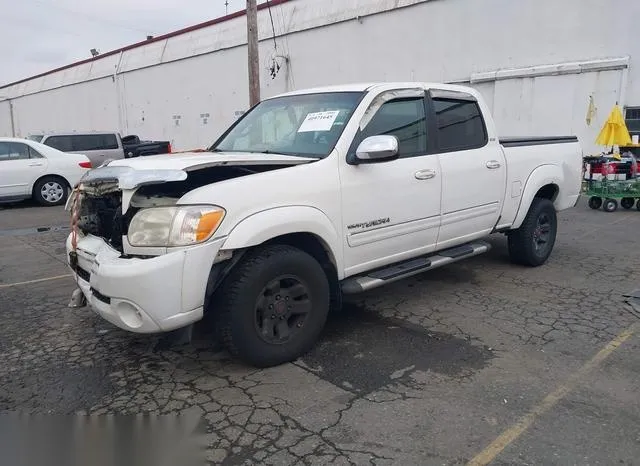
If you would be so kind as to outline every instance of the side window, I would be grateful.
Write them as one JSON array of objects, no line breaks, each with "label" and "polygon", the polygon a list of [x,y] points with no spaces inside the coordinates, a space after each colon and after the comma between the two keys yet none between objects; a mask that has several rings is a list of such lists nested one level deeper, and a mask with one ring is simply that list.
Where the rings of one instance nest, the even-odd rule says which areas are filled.
[{"label": "side window", "polygon": [[10,153],[11,155],[10,143],[4,142],[0,142],[0,161],[11,160]]},{"label": "side window", "polygon": [[450,151],[474,149],[485,146],[488,141],[486,129],[480,109],[476,101],[448,98],[434,98],[433,103],[436,119],[438,147],[440,151]]},{"label": "side window", "polygon": [[29,154],[29,158],[34,159],[39,158],[43,158],[43,157],[37,150],[30,146],[28,148]]},{"label": "side window", "polygon": [[407,157],[427,154],[427,137],[424,98],[409,98],[389,101],[383,104],[365,127],[357,136],[352,147],[352,151],[356,151],[358,144],[368,137],[379,135],[395,135],[399,141],[399,157]]},{"label": "side window", "polygon": [[16,160],[29,159],[29,148],[25,144],[10,142],[0,142],[0,161],[11,160]]},{"label": "side window", "polygon": [[70,152],[74,150],[73,148],[72,141],[70,136],[52,136],[45,139],[44,144],[63,152]]},{"label": "side window", "polygon": [[97,150],[102,149],[101,140],[101,135],[74,135],[70,137],[73,151],[86,151]]},{"label": "side window", "polygon": [[106,150],[109,150],[118,149],[118,143],[115,134],[106,134],[101,136],[102,142],[102,148]]}]

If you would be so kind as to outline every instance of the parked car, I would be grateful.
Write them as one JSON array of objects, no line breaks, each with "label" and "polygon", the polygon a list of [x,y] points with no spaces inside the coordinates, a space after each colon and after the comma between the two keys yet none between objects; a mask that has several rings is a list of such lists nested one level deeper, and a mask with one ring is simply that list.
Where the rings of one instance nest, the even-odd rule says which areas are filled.
[{"label": "parked car", "polygon": [[41,143],[67,153],[81,153],[89,157],[94,167],[98,167],[109,160],[116,160],[124,158],[124,151],[121,139],[119,134],[115,132],[60,132],[58,133],[49,133],[29,135],[28,139]]},{"label": "parked car", "polygon": [[13,138],[0,138],[0,202],[9,202],[32,198],[42,205],[50,206],[63,204],[67,199],[70,189],[76,185],[82,176],[90,170],[92,166],[90,160],[83,154],[67,154],[45,145],[30,140]]},{"label": "parked car", "polygon": [[296,92],[264,100],[232,125],[207,152],[114,161],[89,173],[83,181],[82,200],[75,214],[84,219],[65,245],[81,291],[95,312],[124,330],[141,333],[165,332],[202,320],[203,312],[213,313],[218,332],[230,351],[254,366],[271,366],[295,359],[312,347],[322,330],[331,307],[338,308],[343,294],[358,293],[486,252],[491,246],[482,239],[493,232],[507,234],[511,261],[529,266],[542,266],[552,253],[559,226],[555,213],[575,206],[580,196],[582,151],[576,136],[499,139],[487,105],[475,89],[443,84],[392,84],[352,85]]},{"label": "parked car", "polygon": [[172,150],[170,141],[141,141],[137,135],[130,135],[122,138],[122,142],[125,154],[125,158],[131,158],[141,156],[155,155],[171,153]]}]

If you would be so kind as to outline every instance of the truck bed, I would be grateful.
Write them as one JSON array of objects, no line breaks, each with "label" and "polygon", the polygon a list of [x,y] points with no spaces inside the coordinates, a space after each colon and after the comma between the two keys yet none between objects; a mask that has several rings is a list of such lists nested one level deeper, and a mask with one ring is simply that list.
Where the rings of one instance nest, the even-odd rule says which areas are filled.
[{"label": "truck bed", "polygon": [[508,168],[505,201],[499,227],[507,226],[516,220],[527,184],[531,176],[540,171],[548,170],[553,166],[559,167],[561,175],[556,179],[548,178],[544,175],[545,181],[541,184],[554,183],[562,188],[554,199],[554,204],[558,210],[563,210],[574,205],[580,192],[581,184],[582,160],[582,149],[576,136],[556,136],[554,137],[532,137],[504,138],[498,139],[502,145]]}]

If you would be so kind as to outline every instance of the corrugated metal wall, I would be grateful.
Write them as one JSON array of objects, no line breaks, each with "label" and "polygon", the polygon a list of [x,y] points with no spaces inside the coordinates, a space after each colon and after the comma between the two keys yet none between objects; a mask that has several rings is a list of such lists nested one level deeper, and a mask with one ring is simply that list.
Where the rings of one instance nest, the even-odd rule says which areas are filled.
[{"label": "corrugated metal wall", "polygon": [[[593,130],[584,123],[589,95],[593,95],[599,110],[593,127],[601,123],[616,100],[632,105],[640,105],[640,77],[633,69],[634,58],[640,51],[640,44],[632,36],[634,17],[640,16],[640,3],[635,0],[518,0],[292,0],[271,8],[277,40],[275,48],[268,9],[259,12],[263,97],[296,88],[347,82],[380,80],[473,81],[474,75],[506,69],[607,58],[620,58],[613,69],[547,70],[545,76],[504,78],[473,83],[489,98],[501,134],[576,133],[590,150],[596,150],[591,143]],[[17,133],[21,135],[44,130],[103,130],[115,128],[126,134],[134,133],[146,138],[170,139],[178,149],[204,146],[213,141],[247,104],[246,49],[245,17],[238,18],[161,40],[1,89],[0,94],[13,97]],[[609,16],[612,9],[629,13],[616,19],[615,33],[601,28],[602,18]],[[0,134],[8,134],[8,105],[0,101]],[[268,68],[274,61],[282,67],[276,78],[271,80]]]}]

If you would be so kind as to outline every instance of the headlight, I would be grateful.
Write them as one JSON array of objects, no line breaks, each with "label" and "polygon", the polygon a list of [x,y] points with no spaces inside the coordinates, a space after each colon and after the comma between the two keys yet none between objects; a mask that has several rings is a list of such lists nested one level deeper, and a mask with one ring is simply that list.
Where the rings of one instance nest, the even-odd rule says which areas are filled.
[{"label": "headlight", "polygon": [[177,206],[173,207],[150,208],[139,211],[133,218],[128,228],[128,239],[131,246],[146,247],[159,247],[186,246],[201,243],[209,239],[216,231],[225,215],[225,210],[216,206]]}]

